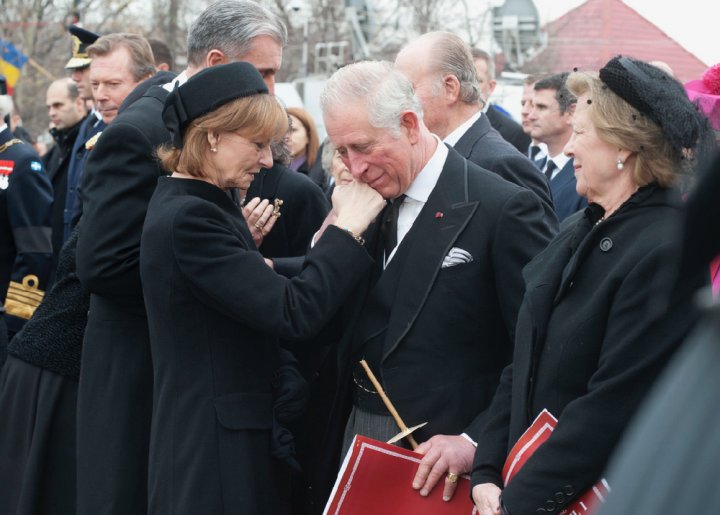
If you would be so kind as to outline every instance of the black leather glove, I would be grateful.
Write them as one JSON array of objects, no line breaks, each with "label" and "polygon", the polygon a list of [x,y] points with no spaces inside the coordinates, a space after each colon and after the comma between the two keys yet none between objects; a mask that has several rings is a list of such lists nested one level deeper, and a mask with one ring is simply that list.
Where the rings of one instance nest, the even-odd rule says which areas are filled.
[{"label": "black leather glove", "polygon": [[276,421],[283,425],[297,420],[304,412],[308,403],[309,385],[301,373],[297,362],[289,351],[280,348],[280,365],[275,372],[273,380],[274,410]]}]

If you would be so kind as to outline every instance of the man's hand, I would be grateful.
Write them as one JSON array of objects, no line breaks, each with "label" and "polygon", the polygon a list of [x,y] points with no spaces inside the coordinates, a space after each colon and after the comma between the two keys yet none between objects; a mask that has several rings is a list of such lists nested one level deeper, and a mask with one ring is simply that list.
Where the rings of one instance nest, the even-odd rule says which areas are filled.
[{"label": "man's hand", "polygon": [[501,489],[494,484],[490,483],[484,483],[475,486],[472,490],[472,498],[478,510],[478,515],[501,515],[500,502]]},{"label": "man's hand", "polygon": [[420,495],[427,496],[440,479],[444,479],[443,500],[450,501],[457,487],[457,479],[453,482],[447,477],[449,472],[458,475],[465,474],[470,472],[475,451],[475,447],[463,436],[437,435],[418,446],[414,451],[425,455],[420,463],[418,470],[413,481],[413,488],[420,491]]}]

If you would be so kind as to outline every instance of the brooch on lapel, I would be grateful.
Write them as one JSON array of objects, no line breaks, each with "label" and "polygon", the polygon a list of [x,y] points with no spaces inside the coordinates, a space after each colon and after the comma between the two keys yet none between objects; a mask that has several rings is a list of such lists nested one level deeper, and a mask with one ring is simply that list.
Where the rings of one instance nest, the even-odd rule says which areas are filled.
[{"label": "brooch on lapel", "polygon": [[88,140],[85,144],[85,148],[89,151],[93,149],[102,133],[102,131],[96,134]]},{"label": "brooch on lapel", "polygon": [[435,213],[435,217],[436,219],[440,219],[443,218],[444,214],[441,212],[439,211]]}]

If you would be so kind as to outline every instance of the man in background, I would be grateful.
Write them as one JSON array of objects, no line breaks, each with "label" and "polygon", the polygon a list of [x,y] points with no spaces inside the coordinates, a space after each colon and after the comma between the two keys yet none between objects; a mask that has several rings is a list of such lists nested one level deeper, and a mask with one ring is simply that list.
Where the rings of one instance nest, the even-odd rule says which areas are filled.
[{"label": "man in background", "polygon": [[572,120],[576,99],[565,87],[566,73],[550,75],[534,84],[533,106],[528,118],[531,125],[530,136],[548,146],[548,158],[542,170],[549,182],[557,215],[560,222],[577,211],[587,206],[587,201],[576,192],[576,182],[572,159],[566,156],[563,151],[572,134]]},{"label": "man in background", "polygon": [[406,45],[399,53],[394,66],[411,81],[423,108],[423,121],[427,128],[467,159],[509,181],[532,191],[542,203],[546,219],[551,227],[556,228],[557,224],[548,184],[529,160],[500,135],[491,125],[489,117],[482,112],[482,86],[478,82],[469,46],[459,37],[449,32],[431,32],[417,38]]},{"label": "man in background", "polygon": [[46,105],[51,125],[50,133],[55,143],[42,158],[43,164],[52,183],[54,196],[52,219],[53,273],[57,263],[57,259],[61,248],[64,242],[64,214],[68,183],[68,170],[72,155],[72,150],[79,133],[83,121],[88,116],[84,100],[80,94],[76,83],[70,78],[64,78],[52,82],[46,93]]},{"label": "man in background", "polygon": [[80,97],[84,100],[86,107],[90,105],[90,113],[81,124],[71,150],[67,176],[67,182],[63,204],[63,214],[62,245],[69,237],[72,231],[73,223],[79,216],[74,210],[76,205],[79,205],[78,194],[83,168],[88,152],[87,143],[105,128],[105,123],[98,112],[94,108],[92,88],[90,81],[90,65],[92,61],[86,49],[97,40],[99,36],[80,27],[71,25],[69,29],[72,45],[72,55],[66,64],[65,68],[70,71],[70,76],[76,84]]},{"label": "man in background", "polygon": [[[529,118],[530,113],[533,105],[532,101],[534,96],[534,84],[543,76],[537,75],[528,75],[523,82],[523,91],[521,99],[521,124],[523,132],[530,136],[532,127]],[[526,151],[527,156],[531,159],[538,169],[543,169],[547,158],[547,145],[531,138],[531,142]]]},{"label": "man in background", "polygon": [[521,126],[510,117],[509,113],[497,106],[490,103],[490,98],[496,87],[495,64],[494,59],[488,53],[483,50],[475,48],[472,53],[480,87],[482,97],[485,103],[483,110],[486,114],[491,124],[501,135],[505,139],[521,152],[525,153],[531,139],[524,133]]}]

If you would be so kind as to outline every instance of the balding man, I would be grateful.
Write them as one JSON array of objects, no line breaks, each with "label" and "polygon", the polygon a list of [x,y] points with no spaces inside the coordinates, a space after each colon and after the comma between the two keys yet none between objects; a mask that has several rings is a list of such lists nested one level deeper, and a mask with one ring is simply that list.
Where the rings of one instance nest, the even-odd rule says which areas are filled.
[{"label": "balding man", "polygon": [[[77,252],[77,274],[92,295],[83,353],[78,396],[78,514],[139,514],[148,512],[148,455],[153,389],[153,375],[146,316],[138,267],[140,238],[146,210],[159,176],[165,174],[153,156],[158,146],[171,140],[162,120],[163,102],[174,84],[150,88],[144,96],[121,112],[100,138],[87,163],[83,188],[85,203]],[[177,79],[180,83],[206,67],[241,60],[250,62],[260,71],[271,92],[282,58],[282,48],[286,41],[286,28],[275,14],[251,0],[220,0],[206,9],[193,24],[188,35],[188,67]]]},{"label": "balding man", "polygon": [[542,202],[547,222],[554,228],[558,227],[547,182],[528,159],[502,137],[491,125],[487,116],[482,113],[482,101],[481,92],[469,46],[457,36],[448,32],[430,32],[412,41],[401,50],[395,61],[395,67],[411,81],[422,104],[424,122],[430,131],[455,148],[463,157],[511,182],[531,190]]},{"label": "balding man", "polygon": [[[474,453],[473,439],[482,420],[482,413],[496,389],[502,367],[510,361],[516,315],[523,293],[522,266],[545,246],[554,233],[547,222],[538,196],[473,164],[433,135],[423,122],[422,109],[407,78],[387,63],[367,62],[345,66],[330,78],[320,99],[329,137],[356,181],[366,182],[390,202],[380,221],[364,234],[369,250],[375,256],[377,268],[345,308],[353,322],[346,327],[339,351],[338,381],[330,425],[345,423],[348,398],[354,399],[344,431],[344,449],[357,433],[385,441],[399,431],[358,362],[364,357],[408,426],[429,422],[414,434],[424,456],[412,485],[424,496],[442,479],[445,498],[452,497],[458,476],[469,471]],[[332,446],[340,428],[329,428],[317,437]],[[329,449],[322,459],[333,456]]]},{"label": "balding man", "polygon": [[64,78],[52,82],[48,88],[46,95],[46,104],[50,121],[52,125],[50,132],[56,144],[41,158],[52,184],[54,195],[52,219],[53,272],[56,266],[60,249],[65,241],[64,234],[64,214],[68,185],[68,170],[72,155],[72,150],[84,120],[87,116],[84,100],[80,94],[76,83],[70,78]]}]

